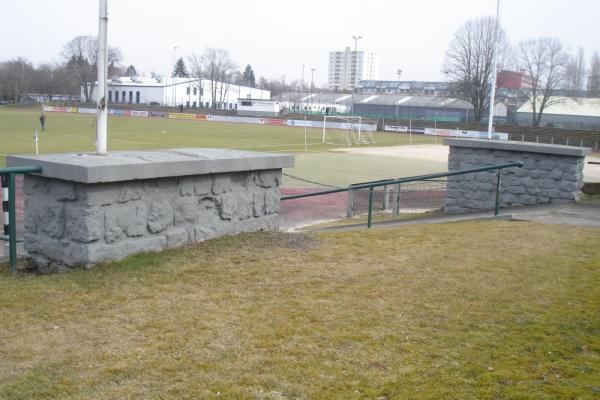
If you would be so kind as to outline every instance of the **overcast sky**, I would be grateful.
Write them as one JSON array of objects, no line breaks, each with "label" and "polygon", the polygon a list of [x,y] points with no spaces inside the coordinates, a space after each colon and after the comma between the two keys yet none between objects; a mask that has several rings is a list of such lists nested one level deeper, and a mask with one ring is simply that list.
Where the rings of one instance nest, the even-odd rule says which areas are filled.
[{"label": "overcast sky", "polygon": [[[288,80],[301,79],[302,63],[306,65],[306,80],[310,79],[310,68],[316,68],[315,83],[320,85],[326,83],[328,52],[353,45],[352,35],[362,35],[357,48],[375,51],[379,56],[379,79],[397,79],[396,69],[403,69],[402,80],[443,80],[442,67],[446,50],[454,32],[468,19],[495,14],[496,0],[310,0],[298,1],[276,0],[255,1],[141,0],[109,0],[109,44],[122,48],[125,65],[134,64],[139,72],[170,74],[174,46],[178,46],[177,57],[186,56],[191,52],[201,53],[207,46],[227,48],[240,68],[251,63],[257,76],[276,77],[285,75]],[[98,35],[98,0],[0,0],[2,23],[0,45],[0,60],[23,57],[35,63],[58,60],[62,45],[77,35]],[[571,50],[584,46],[587,60],[594,51],[600,51],[600,0],[502,0],[501,22],[513,44],[524,39],[546,36],[556,36]]]}]

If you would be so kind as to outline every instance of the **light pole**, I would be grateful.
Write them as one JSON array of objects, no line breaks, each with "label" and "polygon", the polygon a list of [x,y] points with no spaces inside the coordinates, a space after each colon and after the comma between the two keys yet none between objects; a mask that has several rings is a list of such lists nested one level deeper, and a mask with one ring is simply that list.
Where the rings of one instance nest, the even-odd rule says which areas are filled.
[{"label": "light pole", "polygon": [[491,81],[490,105],[489,106],[488,129],[487,138],[492,139],[493,121],[495,99],[497,72],[498,43],[499,31],[500,7],[500,0],[497,0],[497,6],[495,24],[494,38],[493,61]]},{"label": "light pole", "polygon": [[448,81],[448,77],[449,71],[447,70],[444,71],[445,77],[445,94],[446,92],[445,98],[446,98],[444,102],[444,118],[446,121],[446,106],[448,102],[449,94]]},{"label": "light pole", "polygon": [[[401,75],[403,71],[402,69],[398,69],[396,73],[397,73],[398,77],[398,94],[400,94],[400,89]],[[396,112],[397,124],[399,121],[399,113],[398,115],[399,107],[399,100],[396,100]]]},{"label": "light pole", "polygon": [[[312,94],[314,86],[314,73],[316,70],[316,68],[311,68],[311,86],[310,88],[311,102],[313,101],[312,98]],[[311,107],[311,112],[312,110],[312,105]]]},{"label": "light pole", "polygon": [[354,115],[354,94],[356,86],[357,68],[358,55],[357,50],[357,46],[358,40],[362,39],[363,37],[358,35],[356,36],[352,36],[352,40],[353,39],[355,44],[354,49],[354,55],[353,59],[354,67],[353,81],[352,88],[352,110],[351,114]]},{"label": "light pole", "polygon": [[178,48],[178,46],[174,46],[173,49],[173,53],[172,72],[172,84],[173,88],[172,89],[172,105],[174,108],[175,104],[175,97],[176,93],[175,84],[175,65],[176,51]]},{"label": "light pole", "polygon": [[305,64],[302,64],[302,69],[301,88],[301,95],[299,101],[299,106],[302,111],[305,111],[303,110],[302,109],[302,100],[304,96],[304,86],[305,68]]}]

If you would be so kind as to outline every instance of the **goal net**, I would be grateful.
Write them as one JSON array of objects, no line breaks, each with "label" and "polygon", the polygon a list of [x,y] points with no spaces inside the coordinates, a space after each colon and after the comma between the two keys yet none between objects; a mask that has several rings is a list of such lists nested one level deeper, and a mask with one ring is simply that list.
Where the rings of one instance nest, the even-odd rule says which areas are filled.
[{"label": "goal net", "polygon": [[359,116],[324,116],[322,138],[322,143],[332,145],[339,145],[350,146],[354,144],[366,144],[375,143],[372,132],[363,130],[362,118]]}]

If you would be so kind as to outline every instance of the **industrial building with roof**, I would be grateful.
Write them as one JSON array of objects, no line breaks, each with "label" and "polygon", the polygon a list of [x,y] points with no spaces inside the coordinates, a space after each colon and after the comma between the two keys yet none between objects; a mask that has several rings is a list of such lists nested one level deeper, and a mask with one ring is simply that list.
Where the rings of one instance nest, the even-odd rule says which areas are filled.
[{"label": "industrial building with roof", "polygon": [[[591,129],[596,129],[600,128],[600,98],[580,98],[558,97],[553,99],[554,103],[544,109],[539,126],[550,126],[568,128]],[[515,112],[515,123],[522,125],[532,125],[532,115],[533,109],[531,101],[527,101]]]},{"label": "industrial building with roof", "polygon": [[[308,94],[296,93],[282,93],[276,97],[283,107],[293,112],[330,115],[339,114],[351,114],[372,118],[390,118],[439,121],[471,121],[473,117],[473,106],[465,101],[449,97],[375,94],[371,95],[359,94],[317,93]],[[494,114],[496,122],[506,122],[507,108],[501,103],[497,103]]]}]

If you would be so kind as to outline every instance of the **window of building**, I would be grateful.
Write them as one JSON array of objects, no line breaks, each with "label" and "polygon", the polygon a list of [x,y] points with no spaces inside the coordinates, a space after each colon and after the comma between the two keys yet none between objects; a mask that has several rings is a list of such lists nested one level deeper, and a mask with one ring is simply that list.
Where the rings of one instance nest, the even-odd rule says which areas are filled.
[{"label": "window of building", "polygon": [[136,91],[136,104],[140,104],[140,91]]},{"label": "window of building", "polygon": [[126,91],[122,91],[122,95],[121,99],[122,103],[125,103],[126,101]]},{"label": "window of building", "polygon": [[110,89],[108,92],[108,102],[111,103],[112,103],[112,92]]},{"label": "window of building", "polygon": [[190,93],[190,87],[187,87],[186,90],[186,94],[189,95]]},{"label": "window of building", "polygon": [[129,91],[129,104],[132,104],[133,102],[133,91]]},{"label": "window of building", "polygon": [[197,103],[195,100],[192,104],[192,107],[195,108],[197,107]]},{"label": "window of building", "polygon": [[197,95],[197,88],[193,88],[193,95]]},{"label": "window of building", "polygon": [[186,101],[186,108],[189,108],[190,106],[190,102],[188,101]]},{"label": "window of building", "polygon": [[119,92],[117,91],[115,91],[115,103],[118,103],[119,101]]}]

